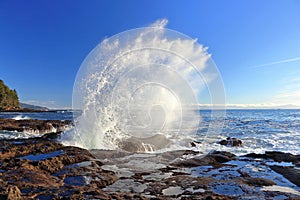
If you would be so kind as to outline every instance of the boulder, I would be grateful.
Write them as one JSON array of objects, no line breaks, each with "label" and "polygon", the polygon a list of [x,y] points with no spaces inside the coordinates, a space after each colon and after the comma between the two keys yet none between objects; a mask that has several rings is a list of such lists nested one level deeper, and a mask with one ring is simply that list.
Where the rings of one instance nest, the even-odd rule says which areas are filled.
[{"label": "boulder", "polygon": [[240,139],[236,138],[227,137],[226,140],[222,140],[219,142],[218,143],[218,144],[228,146],[237,147],[242,146],[242,141]]},{"label": "boulder", "polygon": [[170,145],[171,141],[165,137],[166,136],[160,134],[156,134],[156,135],[146,138],[144,138],[132,137],[125,140],[120,140],[118,143],[119,148],[126,151],[131,152],[150,152],[164,148],[168,147]]},{"label": "boulder", "polygon": [[192,147],[196,147],[200,144],[202,143],[198,141],[193,141],[191,142],[190,143],[191,148]]}]

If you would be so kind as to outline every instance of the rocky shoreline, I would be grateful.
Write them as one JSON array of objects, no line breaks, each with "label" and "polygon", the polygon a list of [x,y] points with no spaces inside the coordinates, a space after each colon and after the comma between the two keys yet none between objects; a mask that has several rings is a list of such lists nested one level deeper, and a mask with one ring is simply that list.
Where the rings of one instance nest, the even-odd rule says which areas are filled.
[{"label": "rocky shoreline", "polygon": [[0,119],[0,130],[12,131],[19,132],[23,132],[41,134],[60,132],[61,132],[67,129],[71,125],[71,121],[67,120],[66,121],[56,120],[44,120],[26,119],[22,120],[8,119]]},{"label": "rocky shoreline", "polygon": [[[207,155],[191,150],[182,150],[156,154],[136,153],[124,151],[93,150],[89,151],[81,148],[63,145],[56,140],[60,133],[46,133],[41,137],[22,139],[0,140],[0,199],[244,199],[300,199],[300,155],[278,152],[266,152],[262,154],[249,154],[242,156],[237,156],[231,153],[222,151],[213,151]],[[63,121],[59,126],[64,127]],[[36,126],[42,130],[47,130],[40,127]]]}]

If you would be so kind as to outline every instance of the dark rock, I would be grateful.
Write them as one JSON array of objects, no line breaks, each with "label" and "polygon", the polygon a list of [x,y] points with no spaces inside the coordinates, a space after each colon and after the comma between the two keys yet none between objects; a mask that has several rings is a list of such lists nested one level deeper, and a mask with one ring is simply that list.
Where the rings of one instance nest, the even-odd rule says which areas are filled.
[{"label": "dark rock", "polygon": [[55,132],[47,133],[41,136],[42,139],[56,139],[60,138],[60,137],[62,133],[61,131],[59,132]]},{"label": "dark rock", "polygon": [[213,151],[208,155],[222,155],[227,157],[231,159],[230,160],[234,159],[236,156],[235,154],[229,152],[223,151]]},{"label": "dark rock", "polygon": [[161,153],[160,156],[166,160],[170,161],[169,162],[174,160],[175,159],[182,157],[186,155],[196,155],[200,153],[192,150],[177,150],[175,151],[170,151]]},{"label": "dark rock", "polygon": [[176,170],[178,168],[174,167],[166,166],[165,168],[161,168],[160,171],[165,172],[169,172],[173,170]]},{"label": "dark rock", "polygon": [[167,139],[164,135],[158,134],[155,135],[147,138],[142,138],[132,137],[128,139],[120,141],[119,142],[118,146],[123,150],[130,152],[149,152],[161,149],[167,147],[169,144],[170,146],[171,141]]},{"label": "dark rock", "polygon": [[226,138],[226,140],[222,140],[217,144],[228,146],[237,147],[242,146],[242,142],[240,139],[236,138],[233,138],[230,137]]},{"label": "dark rock", "polygon": [[[100,196],[110,196],[105,192],[100,189],[113,183],[118,179],[114,172],[101,169],[102,162],[95,160],[94,156],[87,150],[76,147],[68,147],[49,139],[36,138],[16,140],[0,140],[0,168],[1,172],[0,179],[0,199],[61,199],[60,197],[64,197],[63,199],[85,199],[88,194],[84,193],[88,191],[93,191]],[[89,177],[87,183],[85,177]],[[85,163],[81,167],[81,163]]]},{"label": "dark rock", "polygon": [[190,143],[191,147],[196,147],[196,144],[193,142]]},{"label": "dark rock", "polygon": [[245,157],[258,158],[268,159],[272,159],[277,162],[291,162],[297,165],[300,163],[300,155],[294,155],[290,153],[286,153],[275,151],[267,151],[263,154],[258,154],[252,153],[245,155]]},{"label": "dark rock", "polygon": [[208,155],[213,158],[219,163],[223,163],[228,162],[234,159],[235,155],[229,152],[221,151],[215,151],[210,154]]},{"label": "dark rock", "polygon": [[191,142],[190,143],[191,147],[195,147],[199,144],[201,144],[201,142],[195,141]]},{"label": "dark rock", "polygon": [[65,130],[67,126],[71,125],[71,121],[50,120],[31,120],[33,119],[25,120],[4,119],[0,119],[0,130],[14,131],[21,132],[43,133],[45,133],[60,132]]},{"label": "dark rock", "polygon": [[222,163],[230,161],[234,159],[235,159],[235,155],[231,153],[223,151],[214,151],[205,156],[197,156],[193,158],[185,160],[176,161],[171,165],[178,167],[187,167],[206,166],[211,166],[218,167],[222,166]]},{"label": "dark rock", "polygon": [[147,146],[150,147],[146,149],[144,145],[138,140],[134,139],[130,139],[125,141],[119,142],[119,148],[121,148],[123,150],[130,152],[143,152],[150,151],[152,147],[151,146]]},{"label": "dark rock", "polygon": [[282,175],[287,179],[299,187],[300,187],[300,170],[298,169],[296,169],[292,167],[275,166],[270,166],[271,169],[278,173]]},{"label": "dark rock", "polygon": [[[136,154],[120,150],[111,151],[105,150],[96,150],[90,151],[76,147],[64,146],[50,138],[56,138],[56,134],[49,134],[49,136],[19,140],[0,140],[0,199],[7,199],[9,195],[14,199],[142,199],[227,199],[254,198],[258,189],[265,199],[271,199],[280,193],[272,191],[262,191],[260,187],[274,185],[273,181],[262,178],[251,177],[251,173],[242,168],[236,167],[235,162],[225,163],[236,159],[239,161],[253,163],[253,159],[242,157],[240,158],[231,153],[223,151],[213,151],[206,155],[201,155],[197,152],[189,150],[180,150],[154,154]],[[271,168],[299,186],[299,170],[291,167],[285,167],[271,166]],[[284,158],[297,162],[297,156],[281,153],[267,152],[262,155],[255,154],[254,156],[269,158],[280,160]],[[168,196],[163,191],[172,187],[178,188],[180,193]],[[240,194],[227,194],[226,185],[234,189],[241,190]],[[145,187],[140,194],[135,193],[133,187]],[[262,165],[266,168],[266,162],[260,161],[255,161],[256,168]],[[216,184],[225,188],[220,194],[215,188]],[[148,164],[154,166],[148,168]],[[287,194],[294,198],[293,194]],[[191,169],[181,169],[186,167]],[[197,167],[192,169],[189,167]]]},{"label": "dark rock", "polygon": [[98,159],[104,160],[105,159],[110,159],[119,158],[131,155],[134,153],[120,150],[105,150],[93,149],[89,151],[93,154],[91,155],[93,155]]},{"label": "dark rock", "polygon": [[224,146],[228,145],[228,141],[226,140],[222,140],[218,143],[221,145],[225,145]]}]

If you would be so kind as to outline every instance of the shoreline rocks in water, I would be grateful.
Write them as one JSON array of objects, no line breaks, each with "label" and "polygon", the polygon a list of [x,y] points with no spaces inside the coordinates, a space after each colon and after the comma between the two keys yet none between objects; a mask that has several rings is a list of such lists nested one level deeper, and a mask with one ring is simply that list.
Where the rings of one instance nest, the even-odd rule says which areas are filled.
[{"label": "shoreline rocks in water", "polygon": [[238,147],[242,146],[242,141],[240,139],[236,138],[227,137],[226,140],[222,140],[218,143],[221,145],[227,146]]},{"label": "shoreline rocks in water", "polygon": [[277,151],[267,151],[263,154],[258,154],[252,153],[245,155],[245,157],[260,158],[267,159],[271,159],[275,161],[276,162],[290,162],[296,165],[296,166],[300,166],[300,155],[294,155],[290,153],[286,153]]},{"label": "shoreline rocks in water", "polygon": [[118,147],[122,149],[122,150],[130,152],[151,152],[168,147],[171,143],[171,141],[165,137],[166,136],[160,134],[156,134],[156,135],[146,138],[144,138],[132,137],[122,141],[119,141]]},{"label": "shoreline rocks in water", "polygon": [[55,120],[38,120],[28,119],[24,120],[6,119],[0,119],[0,130],[12,131],[33,133],[42,134],[54,132],[61,132],[65,130],[71,125],[71,121],[65,120],[67,121]]},{"label": "shoreline rocks in water", "polygon": [[[223,151],[213,151],[207,155],[191,150],[182,150],[160,153],[136,153],[124,151],[93,150],[89,151],[81,148],[63,145],[52,139],[57,137],[58,133],[50,133],[38,138],[22,139],[0,140],[0,199],[162,199],[239,199],[243,198],[254,199],[270,199],[274,198],[293,199],[300,198],[299,170],[300,156],[279,152],[267,152],[263,154],[250,154],[243,156],[237,156],[231,153]],[[293,163],[289,166],[277,166],[284,162]]]}]

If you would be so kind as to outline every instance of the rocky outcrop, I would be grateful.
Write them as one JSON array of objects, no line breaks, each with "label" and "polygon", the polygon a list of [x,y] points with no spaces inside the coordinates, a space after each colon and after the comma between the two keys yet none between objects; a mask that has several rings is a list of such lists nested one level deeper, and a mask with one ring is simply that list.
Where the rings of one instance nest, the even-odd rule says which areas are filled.
[{"label": "rocky outcrop", "polygon": [[218,143],[221,145],[236,147],[242,146],[242,141],[240,139],[236,138],[227,137],[226,140],[222,140]]},{"label": "rocky outcrop", "polygon": [[[260,158],[277,162],[285,162],[294,164],[294,165],[299,167],[300,165],[300,155],[294,155],[290,153],[287,153],[275,151],[267,151],[263,154],[258,154],[252,153],[245,155],[245,157],[258,158]],[[270,166],[271,169],[278,173],[282,175],[287,179],[296,185],[300,187],[300,181],[299,176],[300,178],[300,172],[299,168],[295,168],[290,166],[279,166],[273,165],[275,166]]]},{"label": "rocky outcrop", "polygon": [[90,154],[87,150],[75,147],[64,146],[54,141],[41,138],[34,138],[25,140],[4,140],[0,141],[0,199],[29,199],[33,198],[40,199],[59,199],[67,197],[70,199],[85,198],[89,195],[107,197],[106,199],[110,199],[108,194],[102,191],[101,188],[114,183],[117,179],[115,173],[101,168],[102,163],[98,161],[94,161],[94,156]]},{"label": "rocky outcrop", "polygon": [[263,154],[259,154],[251,153],[244,156],[247,157],[256,158],[271,159],[277,162],[290,162],[298,166],[300,166],[300,155],[294,155],[290,153],[287,153],[275,151],[267,151]]},{"label": "rocky outcrop", "polygon": [[0,119],[0,130],[12,131],[23,132],[36,133],[38,134],[43,133],[60,132],[65,130],[70,124],[71,126],[71,121],[50,120],[31,120],[33,119],[25,120],[4,119]]},{"label": "rocky outcrop", "polygon": [[282,175],[293,183],[299,187],[300,187],[300,170],[298,169],[292,168],[294,167],[280,166],[276,166],[277,165],[269,167],[276,172]]},{"label": "rocky outcrop", "polygon": [[125,151],[132,152],[151,152],[164,148],[169,147],[167,146],[171,144],[171,141],[167,139],[164,135],[158,134],[155,135],[147,138],[144,138],[132,137],[125,140],[119,141],[118,147]]},{"label": "rocky outcrop", "polygon": [[[285,167],[273,165],[269,166],[268,162],[283,159],[298,163],[299,156],[277,152],[269,152],[265,154],[253,154],[253,158],[244,156],[240,157],[226,151],[213,151],[206,155],[190,150],[181,150],[159,153],[137,153],[121,150],[93,150],[89,151],[78,147],[64,146],[52,139],[58,136],[54,133],[50,133],[37,138],[10,140],[0,140],[0,199],[142,199],[262,199],[269,199],[285,197],[296,200],[300,195],[297,191],[298,189],[293,183],[299,186],[299,170],[294,167]],[[283,185],[291,187],[281,191],[274,191],[273,186]],[[279,178],[277,173],[284,176]],[[259,156],[263,159],[255,159]]]},{"label": "rocky outcrop", "polygon": [[189,167],[206,166],[210,166],[219,167],[223,165],[221,164],[232,160],[235,159],[235,155],[228,152],[222,151],[214,151],[204,156],[196,156],[190,159],[188,159],[176,161],[173,164],[172,162],[172,166],[181,167]]}]

